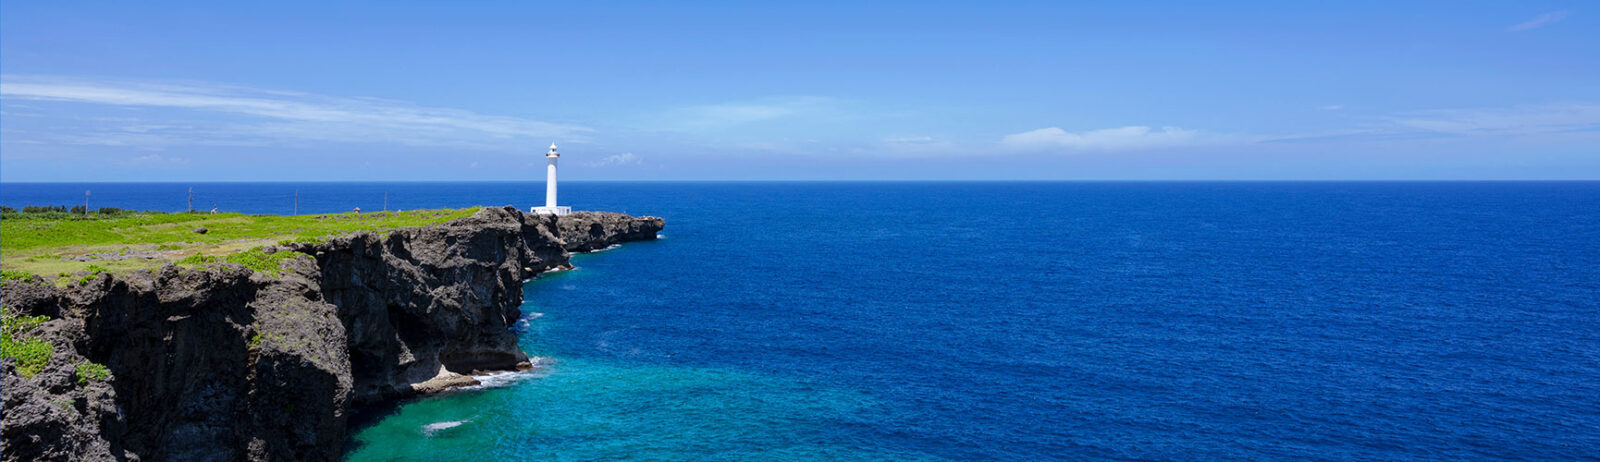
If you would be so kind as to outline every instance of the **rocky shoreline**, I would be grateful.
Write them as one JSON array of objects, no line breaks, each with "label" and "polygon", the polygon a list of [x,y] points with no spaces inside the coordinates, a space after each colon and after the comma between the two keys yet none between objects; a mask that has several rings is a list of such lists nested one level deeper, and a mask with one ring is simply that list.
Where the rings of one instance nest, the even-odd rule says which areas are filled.
[{"label": "rocky shoreline", "polygon": [[[54,355],[40,372],[25,378],[11,359],[4,360],[0,460],[338,460],[342,455],[349,409],[475,383],[471,374],[532,368],[509,328],[521,318],[522,282],[550,269],[570,268],[569,255],[631,241],[654,239],[664,225],[663,219],[581,211],[559,218],[530,215],[508,207],[486,208],[472,216],[437,225],[349,235],[318,244],[289,243],[269,250],[304,254],[284,261],[277,275],[228,264],[193,270],[169,265],[159,270],[96,276],[82,284],[62,289],[42,283],[10,283],[0,290],[0,297],[13,313],[50,317],[29,334],[55,344]],[[105,364],[111,375],[101,380],[81,380],[76,368],[85,363]]]}]

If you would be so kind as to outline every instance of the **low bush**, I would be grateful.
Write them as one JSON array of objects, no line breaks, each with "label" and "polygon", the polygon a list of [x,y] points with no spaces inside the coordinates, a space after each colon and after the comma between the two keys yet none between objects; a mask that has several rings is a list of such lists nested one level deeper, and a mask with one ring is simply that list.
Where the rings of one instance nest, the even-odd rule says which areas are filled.
[{"label": "low bush", "polygon": [[92,381],[103,381],[110,377],[111,373],[107,367],[97,363],[89,362],[81,363],[76,366],[76,383],[81,386],[86,386]]},{"label": "low bush", "polygon": [[26,337],[34,329],[50,319],[46,316],[19,316],[12,313],[9,308],[0,305],[0,356],[15,359],[17,371],[26,378],[30,378],[44,368],[53,356],[53,345],[46,340]]},{"label": "low bush", "polygon": [[6,270],[0,270],[0,280],[25,282],[33,279],[33,275],[27,272]]},{"label": "low bush", "polygon": [[220,257],[201,254],[195,254],[178,261],[178,264],[201,266],[222,263],[235,263],[258,272],[262,272],[275,276],[279,275],[282,269],[282,262],[303,255],[292,251],[281,251],[269,254],[261,247],[256,247],[249,250]]}]

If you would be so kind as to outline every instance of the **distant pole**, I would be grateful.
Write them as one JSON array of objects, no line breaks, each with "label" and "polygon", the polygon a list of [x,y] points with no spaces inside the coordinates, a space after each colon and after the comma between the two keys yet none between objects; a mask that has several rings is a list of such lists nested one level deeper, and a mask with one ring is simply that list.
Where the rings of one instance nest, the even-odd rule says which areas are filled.
[{"label": "distant pole", "polygon": [[388,196],[387,192],[385,192],[383,198],[383,209],[386,213],[387,211],[387,196]]},{"label": "distant pole", "polygon": [[193,207],[194,192],[191,186],[188,190],[188,212],[192,214],[194,210]]},{"label": "distant pole", "polygon": [[295,190],[294,195],[294,200],[293,215],[298,215],[298,190]]},{"label": "distant pole", "polygon": [[89,204],[90,190],[85,190],[85,202],[84,207],[85,209],[84,214],[87,219],[89,212]]}]

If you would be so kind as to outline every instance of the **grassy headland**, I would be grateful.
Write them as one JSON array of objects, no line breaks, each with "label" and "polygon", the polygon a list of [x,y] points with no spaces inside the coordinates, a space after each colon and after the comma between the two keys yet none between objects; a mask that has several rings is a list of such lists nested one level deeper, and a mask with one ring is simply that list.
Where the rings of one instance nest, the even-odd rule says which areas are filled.
[{"label": "grassy headland", "polygon": [[267,215],[130,212],[76,214],[55,212],[37,213],[9,212],[0,217],[0,266],[8,279],[34,274],[50,278],[84,272],[117,272],[135,269],[159,267],[167,263],[202,264],[233,262],[255,268],[265,257],[258,247],[281,242],[322,242],[329,238],[358,231],[379,231],[438,223],[473,215],[479,208],[416,210],[401,212],[348,213],[288,216]]}]

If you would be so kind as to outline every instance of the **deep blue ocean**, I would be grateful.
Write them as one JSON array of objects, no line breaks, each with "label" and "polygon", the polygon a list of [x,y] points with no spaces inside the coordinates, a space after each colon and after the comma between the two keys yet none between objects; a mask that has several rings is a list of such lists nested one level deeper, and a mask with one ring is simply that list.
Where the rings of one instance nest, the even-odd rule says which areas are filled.
[{"label": "deep blue ocean", "polygon": [[[448,393],[363,412],[349,444],[352,461],[445,460],[1595,460],[1600,453],[1600,182],[1412,183],[571,183],[562,183],[562,198],[577,208],[666,217],[663,239],[575,257],[576,270],[548,274],[527,284],[521,344],[552,364],[538,373],[498,377],[494,387]],[[0,204],[77,204],[91,188],[91,205],[182,211],[187,187],[195,187],[197,209],[289,214],[298,189],[300,213],[381,209],[384,192],[392,209],[540,203],[544,185],[537,183],[0,184]]]}]

